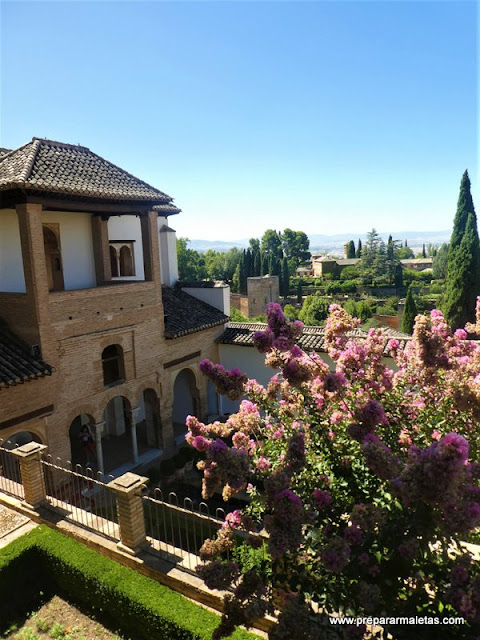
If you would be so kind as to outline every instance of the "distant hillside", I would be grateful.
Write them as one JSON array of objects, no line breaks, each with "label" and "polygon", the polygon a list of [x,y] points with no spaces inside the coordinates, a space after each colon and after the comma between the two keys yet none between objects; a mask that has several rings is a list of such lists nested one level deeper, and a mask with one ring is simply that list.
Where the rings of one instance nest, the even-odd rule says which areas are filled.
[{"label": "distant hillside", "polygon": [[[366,233],[360,234],[354,232],[333,235],[315,234],[309,235],[310,243],[310,252],[317,253],[327,252],[338,255],[343,255],[343,245],[350,240],[354,240],[356,245],[360,237],[363,244],[366,238]],[[427,244],[431,243],[440,245],[445,242],[449,242],[451,234],[451,230],[443,231],[405,231],[392,233],[393,238],[403,242],[407,240],[409,245],[413,251],[421,250],[423,243]],[[234,246],[240,249],[247,248],[249,243],[248,239],[240,239],[232,241],[212,240],[194,239],[189,242],[189,247],[200,252],[204,252],[210,249],[217,251],[227,251]],[[382,238],[386,241],[391,232],[379,232]]]}]

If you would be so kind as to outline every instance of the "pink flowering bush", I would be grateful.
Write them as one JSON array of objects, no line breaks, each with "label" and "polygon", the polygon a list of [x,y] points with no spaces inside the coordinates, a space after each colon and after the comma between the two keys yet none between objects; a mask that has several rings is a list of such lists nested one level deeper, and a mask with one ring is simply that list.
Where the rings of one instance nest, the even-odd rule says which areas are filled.
[{"label": "pink flowering bush", "polygon": [[[215,539],[204,541],[199,572],[210,588],[234,589],[225,598],[224,616],[213,638],[227,637],[238,624],[250,625],[256,617],[276,611],[279,620],[268,635],[273,640],[310,640],[322,638],[322,622],[341,638],[368,638],[365,627],[329,626],[326,615],[426,617],[463,616],[467,624],[436,626],[386,625],[394,639],[480,639],[480,569],[461,541],[480,526],[480,343],[469,339],[464,331],[451,332],[439,310],[417,318],[412,339],[402,351],[397,340],[390,340],[387,349],[396,362],[395,370],[385,366],[386,337],[382,330],[370,330],[365,340],[350,336],[359,323],[337,305],[332,305],[325,329],[325,348],[336,367],[332,372],[317,353],[305,353],[294,343],[301,331],[301,323],[288,323],[278,304],[267,307],[268,328],[253,337],[268,364],[279,371],[266,387],[206,361],[201,368],[229,398],[245,397],[238,412],[223,423],[206,425],[189,416],[187,441],[203,454],[203,494],[206,499],[221,486],[225,500],[246,489],[252,501],[242,510],[231,513]],[[480,303],[477,324],[466,327],[470,334],[480,329]],[[233,550],[233,563],[225,554]]]}]

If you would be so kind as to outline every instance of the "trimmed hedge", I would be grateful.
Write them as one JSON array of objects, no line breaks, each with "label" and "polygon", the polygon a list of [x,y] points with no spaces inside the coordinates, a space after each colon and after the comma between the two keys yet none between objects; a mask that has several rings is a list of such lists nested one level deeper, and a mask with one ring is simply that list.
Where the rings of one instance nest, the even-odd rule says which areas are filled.
[{"label": "trimmed hedge", "polygon": [[[57,593],[86,610],[94,613],[122,633],[136,640],[210,640],[213,630],[219,625],[219,616],[206,610],[159,583],[96,553],[73,540],[44,526],[40,526],[15,541],[0,551],[0,633],[6,630],[11,622],[36,606],[40,601]],[[242,630],[238,630],[230,637],[235,640],[253,640],[259,637]]]}]

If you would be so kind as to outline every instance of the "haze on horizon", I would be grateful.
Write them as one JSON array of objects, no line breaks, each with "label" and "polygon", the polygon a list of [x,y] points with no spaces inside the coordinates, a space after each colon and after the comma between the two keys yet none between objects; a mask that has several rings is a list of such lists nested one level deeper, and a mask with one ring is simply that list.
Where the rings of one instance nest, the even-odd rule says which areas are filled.
[{"label": "haze on horizon", "polygon": [[266,228],[304,230],[308,235],[348,233],[357,238],[373,227],[395,234],[407,229],[441,231],[452,227],[462,172],[468,167],[474,201],[478,190],[477,5],[476,1],[290,2],[55,2],[2,0],[1,11],[1,86],[0,145],[14,149],[35,136],[83,145],[174,197],[183,213],[170,219],[179,236],[233,241],[263,234]]}]

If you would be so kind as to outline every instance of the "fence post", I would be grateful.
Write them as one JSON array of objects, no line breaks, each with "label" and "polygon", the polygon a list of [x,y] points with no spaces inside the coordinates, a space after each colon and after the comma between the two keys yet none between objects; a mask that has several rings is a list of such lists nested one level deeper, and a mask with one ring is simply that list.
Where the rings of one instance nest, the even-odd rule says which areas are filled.
[{"label": "fence post", "polygon": [[116,495],[117,511],[119,523],[121,542],[118,543],[118,547],[122,550],[134,555],[146,544],[146,533],[143,506],[142,490],[148,481],[147,477],[139,476],[133,473],[129,472],[108,483],[108,487],[112,489]]},{"label": "fence post", "polygon": [[13,450],[12,454],[18,457],[20,466],[20,471],[22,482],[24,489],[24,504],[32,508],[36,508],[46,501],[46,491],[45,480],[41,460],[43,453],[47,450],[47,446],[32,441]]}]

